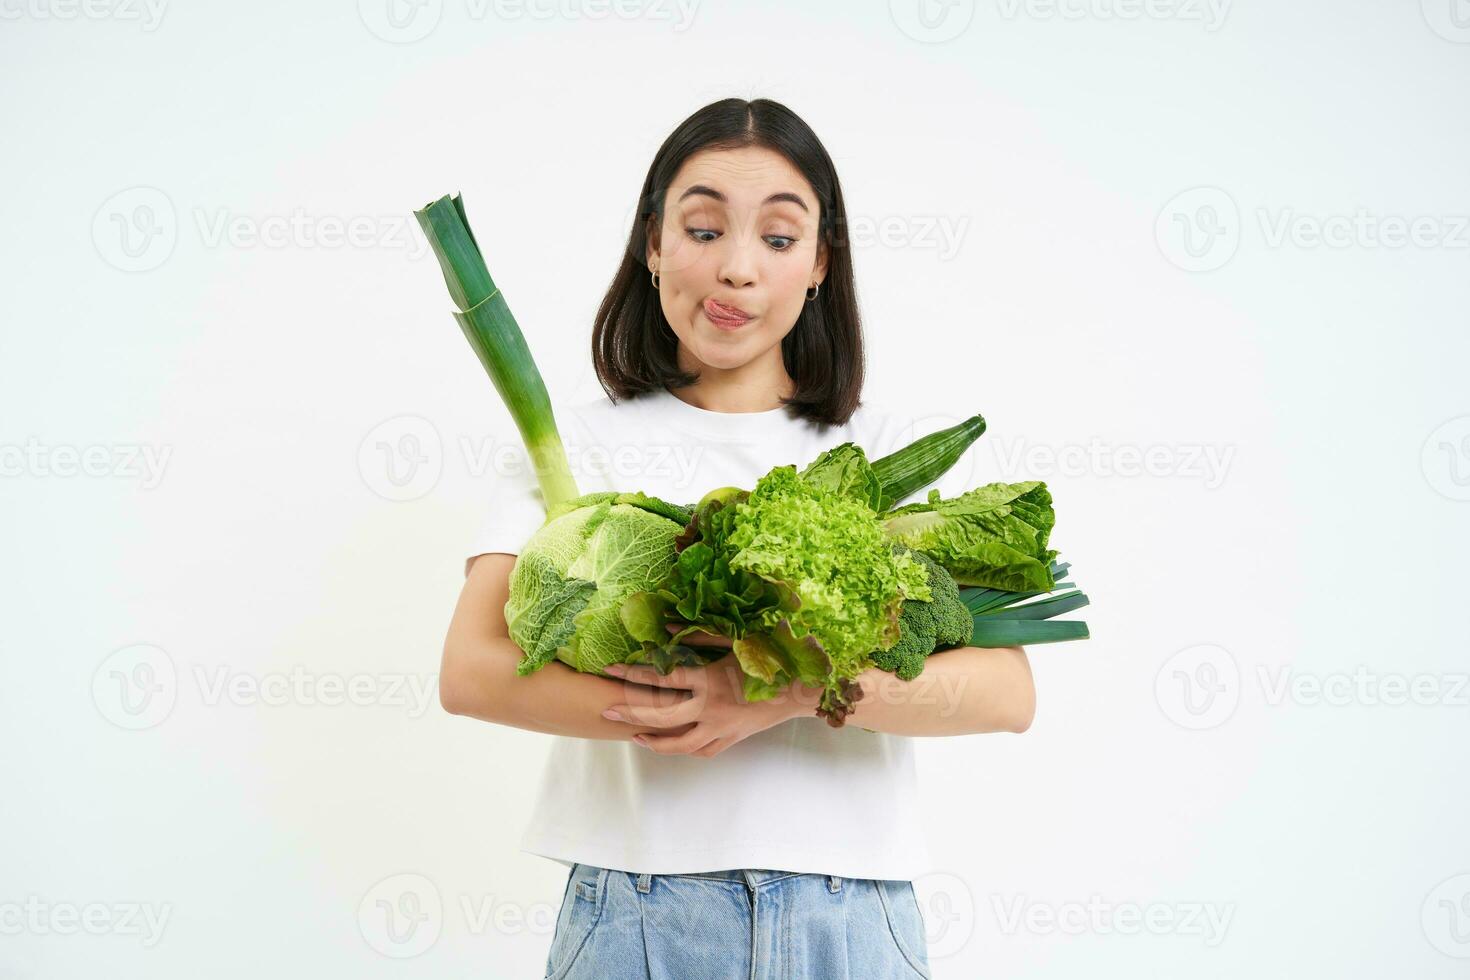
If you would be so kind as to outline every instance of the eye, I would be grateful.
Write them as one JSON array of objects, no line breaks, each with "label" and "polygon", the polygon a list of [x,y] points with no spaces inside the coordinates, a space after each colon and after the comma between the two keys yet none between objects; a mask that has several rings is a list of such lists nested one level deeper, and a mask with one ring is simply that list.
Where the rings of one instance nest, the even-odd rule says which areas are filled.
[{"label": "eye", "polygon": [[[783,252],[793,247],[798,239],[788,236],[770,235],[763,238],[774,251]],[[710,243],[722,233],[709,229],[686,227],[686,232],[692,240],[702,243]],[[711,237],[699,237],[706,235]]]}]

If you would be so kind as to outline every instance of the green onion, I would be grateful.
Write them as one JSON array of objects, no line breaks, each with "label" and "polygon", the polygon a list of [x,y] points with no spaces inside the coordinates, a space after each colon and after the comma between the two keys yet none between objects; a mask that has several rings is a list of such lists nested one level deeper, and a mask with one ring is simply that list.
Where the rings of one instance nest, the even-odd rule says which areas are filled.
[{"label": "green onion", "polygon": [[453,315],[492,381],[514,421],[529,452],[547,510],[579,495],[557,427],[544,381],[532,357],[524,337],[500,290],[495,286],[468,223],[459,194],[438,199],[414,213],[438,259],[456,309]]}]

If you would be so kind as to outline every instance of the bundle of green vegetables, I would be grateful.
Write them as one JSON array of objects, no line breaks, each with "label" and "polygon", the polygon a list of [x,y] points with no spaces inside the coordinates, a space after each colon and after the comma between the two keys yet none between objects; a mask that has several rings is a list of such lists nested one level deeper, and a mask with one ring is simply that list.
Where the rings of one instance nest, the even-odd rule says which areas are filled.
[{"label": "bundle of green vegetables", "polygon": [[[803,468],[776,466],[750,488],[720,487],[693,505],[678,505],[637,492],[578,493],[539,371],[499,289],[492,282],[456,194],[414,212],[443,269],[462,330],[510,411],[532,458],[548,517],[516,559],[505,612],[511,637],[525,654],[517,670],[524,676],[554,659],[589,673],[619,662],[650,663],[662,672],[733,654],[742,670],[747,700],[769,699],[796,681],[823,690],[817,713],[840,727],[860,696],[857,676],[873,665],[911,681],[935,650],[961,646],[1004,646],[1087,638],[1086,624],[1051,619],[1086,604],[1047,544],[1054,522],[1050,493],[1042,482],[992,483],[944,501],[935,489],[926,501],[895,508],[894,504],[939,479],[986,429],[978,415],[873,462],[852,442],[831,448]],[[731,649],[683,642],[698,631],[730,637]]]}]

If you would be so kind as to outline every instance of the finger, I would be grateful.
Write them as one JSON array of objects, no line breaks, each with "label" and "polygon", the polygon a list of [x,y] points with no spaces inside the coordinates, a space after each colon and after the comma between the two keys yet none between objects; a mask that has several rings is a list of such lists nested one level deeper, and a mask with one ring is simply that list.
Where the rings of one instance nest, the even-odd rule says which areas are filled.
[{"label": "finger", "polygon": [[635,683],[658,687],[694,690],[697,686],[690,670],[683,666],[673,668],[668,675],[662,675],[652,666],[629,664],[616,664],[604,668],[605,672]]},{"label": "finger", "polygon": [[616,719],[635,724],[667,728],[697,720],[699,712],[699,708],[692,699],[686,699],[674,705],[657,706],[615,705],[607,710],[618,715]]},{"label": "finger", "polygon": [[696,695],[692,691],[676,688],[661,688],[635,683],[625,683],[623,687],[623,698],[616,706],[630,705],[640,707],[669,708],[693,699]]},{"label": "finger", "polygon": [[709,743],[710,739],[704,725],[696,724],[688,733],[680,735],[641,735],[638,740],[643,745],[660,754],[687,754]]},{"label": "finger", "polygon": [[631,734],[635,737],[639,735],[646,736],[652,735],[667,736],[672,736],[681,735],[693,729],[697,722],[691,722],[683,725],[675,726],[665,729],[644,727],[649,730],[640,731],[636,731]]},{"label": "finger", "polygon": [[717,755],[731,744],[732,744],[728,738],[718,738],[690,754],[701,757],[708,758]]}]

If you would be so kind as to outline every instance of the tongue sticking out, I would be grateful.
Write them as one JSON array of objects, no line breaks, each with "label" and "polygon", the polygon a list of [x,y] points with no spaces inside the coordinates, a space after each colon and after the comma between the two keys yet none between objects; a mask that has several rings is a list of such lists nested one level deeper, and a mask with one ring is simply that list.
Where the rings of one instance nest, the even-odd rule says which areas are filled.
[{"label": "tongue sticking out", "polygon": [[748,315],[735,308],[727,306],[711,299],[706,301],[706,309],[712,315],[724,319],[740,320],[749,318]]}]

